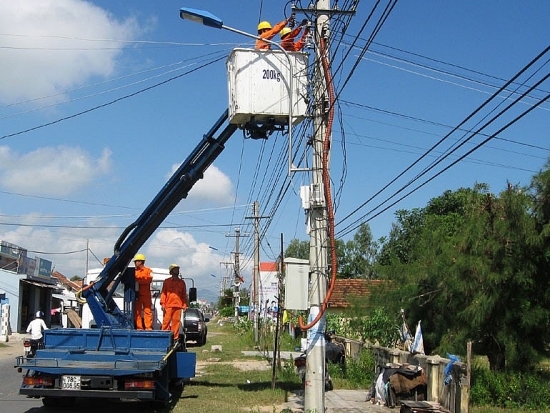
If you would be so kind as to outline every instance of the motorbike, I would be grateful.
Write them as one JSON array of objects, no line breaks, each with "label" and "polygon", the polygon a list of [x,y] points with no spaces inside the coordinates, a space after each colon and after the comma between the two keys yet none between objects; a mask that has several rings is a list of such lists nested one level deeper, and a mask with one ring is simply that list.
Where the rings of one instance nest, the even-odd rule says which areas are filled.
[{"label": "motorbike", "polygon": [[24,339],[23,346],[24,344],[24,357],[27,358],[28,358],[31,351],[31,343],[30,339]]},{"label": "motorbike", "polygon": [[24,339],[24,357],[29,358],[33,358],[36,354],[36,350],[44,348],[42,339],[33,339],[28,338]]},{"label": "motorbike", "polygon": [[[325,344],[325,391],[333,390],[333,383],[328,370],[328,363],[340,364],[343,368],[345,365],[345,351],[344,346],[340,343],[334,342],[333,340],[334,332],[324,333],[326,343]],[[306,353],[303,353],[294,359],[294,364],[303,386],[305,385],[306,369],[306,363],[307,357]]]}]

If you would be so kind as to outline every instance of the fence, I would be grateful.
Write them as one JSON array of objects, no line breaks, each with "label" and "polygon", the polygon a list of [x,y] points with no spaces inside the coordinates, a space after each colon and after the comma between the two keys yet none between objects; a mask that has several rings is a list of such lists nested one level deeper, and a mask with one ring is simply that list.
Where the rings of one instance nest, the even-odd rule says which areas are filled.
[{"label": "fence", "polygon": [[[360,351],[371,351],[375,359],[376,373],[379,369],[393,365],[404,365],[409,364],[421,367],[426,375],[427,383],[427,401],[437,403],[452,413],[469,413],[469,392],[470,388],[467,364],[438,356],[430,356],[415,354],[397,349],[378,346],[369,345],[356,341],[345,339],[346,357],[357,357]],[[447,365],[449,368],[446,373]]]}]

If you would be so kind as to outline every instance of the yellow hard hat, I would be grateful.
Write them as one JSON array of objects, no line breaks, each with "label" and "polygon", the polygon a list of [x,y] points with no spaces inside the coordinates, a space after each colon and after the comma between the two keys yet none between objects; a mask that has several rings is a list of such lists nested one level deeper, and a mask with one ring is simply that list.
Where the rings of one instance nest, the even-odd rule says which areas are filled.
[{"label": "yellow hard hat", "polygon": [[175,268],[180,268],[180,266],[176,264],[171,264],[169,267],[169,272],[173,271],[171,270]]},{"label": "yellow hard hat", "polygon": [[267,21],[263,21],[259,23],[258,26],[257,30],[259,31],[265,29],[270,29],[272,28],[271,24]]},{"label": "yellow hard hat", "polygon": [[137,261],[145,261],[146,259],[144,255],[140,253],[139,253],[137,254],[136,254],[133,260],[134,262]]},{"label": "yellow hard hat", "polygon": [[291,32],[291,29],[287,27],[286,27],[281,30],[280,35],[281,39],[285,37],[285,36]]}]

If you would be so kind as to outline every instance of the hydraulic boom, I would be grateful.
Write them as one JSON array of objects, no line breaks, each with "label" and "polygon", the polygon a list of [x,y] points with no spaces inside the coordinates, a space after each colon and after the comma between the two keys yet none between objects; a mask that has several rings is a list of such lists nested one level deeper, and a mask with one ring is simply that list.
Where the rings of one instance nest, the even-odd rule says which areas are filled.
[{"label": "hydraulic boom", "polygon": [[115,244],[114,253],[98,277],[83,290],[82,295],[88,303],[91,311],[98,326],[108,326],[128,328],[133,328],[133,318],[131,312],[121,310],[114,301],[113,294],[121,281],[127,286],[126,290],[132,292],[125,299],[125,308],[127,302],[131,308],[134,281],[132,268],[127,268],[132,258],[177,205],[181,199],[186,198],[190,190],[198,180],[203,178],[204,173],[224,149],[227,141],[239,127],[235,124],[228,124],[215,138],[215,135],[229,117],[227,109],[193,151],[181,165],[153,200],[136,220],[125,229]]}]

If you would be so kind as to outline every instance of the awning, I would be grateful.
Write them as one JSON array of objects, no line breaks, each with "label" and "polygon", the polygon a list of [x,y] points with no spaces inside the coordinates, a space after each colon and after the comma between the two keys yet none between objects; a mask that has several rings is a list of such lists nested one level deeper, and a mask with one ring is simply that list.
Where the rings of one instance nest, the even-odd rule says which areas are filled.
[{"label": "awning", "polygon": [[73,293],[72,296],[70,296],[62,294],[53,293],[51,297],[65,301],[77,300],[76,299]]},{"label": "awning", "polygon": [[45,288],[56,289],[57,287],[56,285],[41,283],[24,279],[19,280],[21,281],[41,288]]}]

